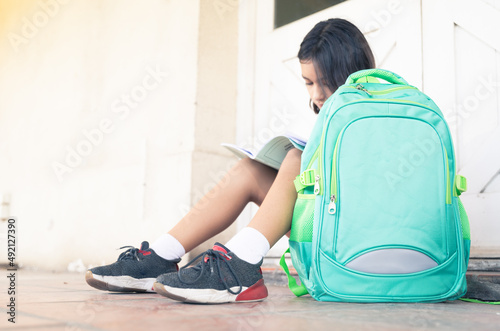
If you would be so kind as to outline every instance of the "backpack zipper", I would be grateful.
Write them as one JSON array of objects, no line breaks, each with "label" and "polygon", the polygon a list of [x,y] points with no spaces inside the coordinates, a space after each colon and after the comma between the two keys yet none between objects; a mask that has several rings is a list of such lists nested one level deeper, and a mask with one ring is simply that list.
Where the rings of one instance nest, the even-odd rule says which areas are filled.
[{"label": "backpack zipper", "polygon": [[319,184],[320,180],[320,176],[318,175],[316,175],[315,179],[314,190],[314,194],[318,195],[320,191],[320,186]]},{"label": "backpack zipper", "polygon": [[314,153],[313,154],[306,168],[306,169],[310,169],[314,161],[318,158],[319,150],[319,145],[318,147]]},{"label": "backpack zipper", "polygon": [[367,90],[364,85],[360,84],[358,84],[354,86],[350,85],[343,87],[346,88],[356,89],[362,91],[363,91],[369,95],[371,96],[374,95],[379,95],[388,94],[397,91],[407,89],[417,89],[416,87],[410,86],[400,86],[383,90],[382,91],[372,90]]},{"label": "backpack zipper", "polygon": [[332,215],[336,213],[337,193],[337,164],[336,164],[338,148],[340,140],[345,128],[344,128],[338,135],[334,150],[332,164],[330,192],[331,196],[330,197],[330,202],[328,206],[328,210],[329,214],[333,214]]},{"label": "backpack zipper", "polygon": [[363,85],[359,84],[357,86],[356,84],[356,89],[360,90],[365,92],[371,96],[372,95]]},{"label": "backpack zipper", "polygon": [[336,198],[335,194],[332,194],[330,198],[330,202],[328,206],[328,210],[329,214],[333,214],[332,215],[336,213]]},{"label": "backpack zipper", "polygon": [[445,200],[446,204],[450,204],[452,203],[451,198],[450,181],[450,177],[449,173],[450,173],[449,169],[448,156],[445,146],[442,146],[443,149],[445,154],[446,168],[446,182],[447,180],[446,187],[446,198]]}]

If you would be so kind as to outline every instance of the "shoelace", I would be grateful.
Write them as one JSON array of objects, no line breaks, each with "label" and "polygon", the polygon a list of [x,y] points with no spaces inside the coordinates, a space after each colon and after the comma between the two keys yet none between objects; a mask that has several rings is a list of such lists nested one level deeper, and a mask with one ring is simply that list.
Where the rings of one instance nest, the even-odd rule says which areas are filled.
[{"label": "shoelace", "polygon": [[[210,272],[213,273],[214,269],[213,261],[215,260],[216,262],[219,277],[227,291],[234,295],[239,294],[242,290],[242,286],[241,282],[235,273],[233,269],[224,256],[221,252],[216,251],[212,249],[210,249],[205,252],[199,255],[193,259],[187,264],[181,268],[177,274],[180,282],[187,285],[194,284],[203,276],[205,268],[209,265],[210,267]],[[190,282],[183,280],[181,275],[182,271],[191,265],[201,257],[201,266],[196,266],[191,269],[200,269],[199,276],[195,280]],[[236,292],[232,291],[222,276],[221,267],[220,261],[224,262],[227,266],[232,276],[236,281],[239,287],[239,288]],[[206,257],[209,258],[205,261]]]},{"label": "shoelace", "polygon": [[123,249],[127,248],[129,249],[125,251],[120,254],[118,258],[118,261],[122,260],[131,259],[135,259],[139,261],[138,251],[139,253],[140,249],[138,248],[136,248],[132,246],[124,246],[119,248],[119,249]]}]

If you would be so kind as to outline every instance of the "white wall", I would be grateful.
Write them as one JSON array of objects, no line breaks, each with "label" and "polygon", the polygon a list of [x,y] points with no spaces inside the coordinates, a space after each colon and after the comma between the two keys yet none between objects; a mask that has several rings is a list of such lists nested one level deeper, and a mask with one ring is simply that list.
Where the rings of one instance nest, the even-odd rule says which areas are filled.
[{"label": "white wall", "polygon": [[447,119],[454,141],[458,172],[467,178],[468,191],[460,197],[469,216],[471,231],[471,257],[500,257],[500,177],[500,154],[497,149],[500,142],[500,65],[500,39],[497,34],[500,29],[500,0],[439,0],[422,0],[423,82],[424,91],[438,104]]},{"label": "white wall", "polygon": [[[18,259],[22,264],[49,269],[64,269],[69,262],[81,258],[86,265],[114,261],[118,253],[115,249],[123,245],[139,245],[141,240],[154,240],[160,232],[168,230],[183,214],[182,206],[191,205],[193,154],[195,147],[195,125],[198,61],[199,1],[149,0],[147,4],[135,1],[23,0],[0,1],[0,198],[11,203],[3,207],[2,214],[18,216]],[[0,233],[5,233],[6,226],[2,221]],[[56,163],[59,168],[59,176],[54,169]]]}]

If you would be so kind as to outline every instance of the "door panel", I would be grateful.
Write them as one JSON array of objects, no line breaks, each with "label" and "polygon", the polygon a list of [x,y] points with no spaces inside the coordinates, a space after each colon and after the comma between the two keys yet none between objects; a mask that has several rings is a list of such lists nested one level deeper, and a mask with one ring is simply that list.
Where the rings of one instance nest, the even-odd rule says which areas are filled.
[{"label": "door panel", "polygon": [[500,257],[500,179],[498,175],[500,170],[500,125],[500,38],[497,33],[500,29],[500,0],[478,0],[422,0],[423,40],[423,89],[440,107],[448,121],[454,139],[457,158],[457,171],[468,178],[468,191],[461,197],[470,219],[472,240],[471,255],[477,257]]}]

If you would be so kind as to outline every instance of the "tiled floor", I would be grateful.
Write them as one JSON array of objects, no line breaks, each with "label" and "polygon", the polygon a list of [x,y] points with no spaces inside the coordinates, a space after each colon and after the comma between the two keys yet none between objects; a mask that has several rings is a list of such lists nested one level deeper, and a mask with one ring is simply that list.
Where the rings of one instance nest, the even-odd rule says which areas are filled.
[{"label": "tiled floor", "polygon": [[[6,306],[9,300],[5,290],[1,291],[1,314],[0,329],[7,330],[201,330],[369,330],[500,330],[500,306],[470,303],[458,301],[435,304],[351,304],[316,302],[311,297],[295,298],[285,287],[273,285],[269,287],[270,295],[268,299],[260,303],[227,304],[221,305],[193,305],[174,302],[155,294],[113,294],[92,289],[85,283],[83,274],[71,273],[52,273],[18,270],[17,289],[16,324],[9,323]],[[1,286],[8,288],[3,275]]]}]

